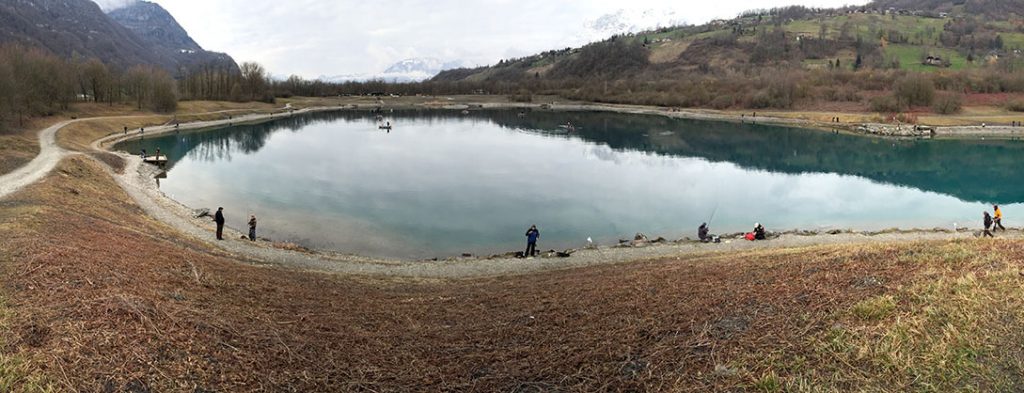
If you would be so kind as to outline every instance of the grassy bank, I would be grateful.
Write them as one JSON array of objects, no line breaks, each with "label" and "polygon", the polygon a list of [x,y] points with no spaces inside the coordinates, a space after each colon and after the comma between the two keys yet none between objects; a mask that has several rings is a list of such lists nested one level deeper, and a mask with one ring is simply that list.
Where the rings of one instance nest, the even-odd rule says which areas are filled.
[{"label": "grassy bank", "polygon": [[79,156],[67,159],[48,179],[0,203],[0,227],[6,235],[0,249],[9,318],[3,333],[5,358],[23,359],[24,375],[39,375],[61,390],[244,391],[373,390],[377,391],[504,390],[850,391],[896,391],[1019,390],[1023,362],[1016,325],[1024,304],[1018,261],[1024,259],[1024,247],[1012,242],[984,240],[926,242],[897,245],[845,245],[688,256],[515,277],[450,281],[401,281],[346,277],[251,266],[146,217],[91,159]]}]

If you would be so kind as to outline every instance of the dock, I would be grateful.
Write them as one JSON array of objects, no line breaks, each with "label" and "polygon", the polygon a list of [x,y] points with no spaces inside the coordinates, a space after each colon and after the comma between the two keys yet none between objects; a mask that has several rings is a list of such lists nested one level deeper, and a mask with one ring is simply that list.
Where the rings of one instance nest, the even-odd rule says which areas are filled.
[{"label": "dock", "polygon": [[166,155],[149,155],[142,160],[146,163],[159,165],[163,165],[167,163],[168,159]]}]

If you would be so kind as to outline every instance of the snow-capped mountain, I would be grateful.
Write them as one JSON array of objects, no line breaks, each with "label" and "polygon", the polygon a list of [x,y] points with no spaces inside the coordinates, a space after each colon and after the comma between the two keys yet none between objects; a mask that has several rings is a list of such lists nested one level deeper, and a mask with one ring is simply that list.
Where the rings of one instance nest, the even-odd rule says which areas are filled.
[{"label": "snow-capped mountain", "polygon": [[472,66],[461,60],[447,62],[434,58],[414,58],[400,61],[386,68],[382,73],[374,74],[356,74],[329,76],[322,76],[318,79],[329,82],[363,81],[370,80],[381,80],[400,83],[409,82],[417,82],[429,79],[446,70],[463,67]]},{"label": "snow-capped mountain", "polygon": [[585,23],[586,30],[584,39],[590,41],[604,39],[611,36],[639,32],[648,30],[686,24],[685,20],[673,10],[659,10],[655,9],[637,10],[629,10],[621,9],[613,13],[606,14]]}]

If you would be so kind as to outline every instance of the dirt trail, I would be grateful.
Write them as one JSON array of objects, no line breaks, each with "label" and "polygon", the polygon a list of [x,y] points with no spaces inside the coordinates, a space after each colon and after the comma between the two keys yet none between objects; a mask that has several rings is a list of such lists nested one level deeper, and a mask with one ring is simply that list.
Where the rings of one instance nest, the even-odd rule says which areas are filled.
[{"label": "dirt trail", "polygon": [[[975,237],[971,232],[950,233],[935,231],[912,231],[878,234],[863,234],[853,233],[806,235],[787,234],[768,242],[754,242],[734,240],[719,244],[703,244],[688,242],[673,242],[634,248],[605,247],[581,250],[568,258],[498,259],[463,258],[438,261],[391,260],[320,252],[308,253],[276,248],[266,242],[252,242],[242,239],[242,232],[227,229],[224,241],[214,241],[214,226],[209,218],[193,218],[194,210],[168,197],[160,191],[154,178],[159,169],[142,163],[139,157],[116,152],[125,158],[127,165],[123,174],[112,174],[117,182],[147,214],[186,235],[204,242],[235,257],[258,263],[299,269],[343,274],[421,278],[465,278],[519,275],[545,271],[676,257],[691,257],[703,254],[752,250],[802,247],[835,244],[856,244],[961,239]],[[93,147],[99,150],[114,143],[137,136],[113,135],[93,143]],[[184,124],[182,128],[203,128],[228,124],[229,120]],[[601,109],[653,115],[653,111],[635,108],[605,107]],[[234,122],[269,120],[276,116],[252,115],[238,118]],[[552,107],[558,110],[589,110],[592,106],[560,105]],[[174,132],[173,127],[154,127],[147,135]],[[1020,231],[1011,231],[1003,236],[1018,238],[1024,236]],[[295,113],[337,109],[320,107],[302,110]],[[780,122],[800,122],[786,118]],[[690,116],[694,114],[684,113],[673,116]],[[483,105],[487,107],[499,107],[495,105]]]},{"label": "dirt trail", "polygon": [[[852,233],[804,235],[786,234],[768,241],[725,240],[718,244],[704,244],[686,241],[651,244],[641,247],[607,247],[580,250],[568,258],[534,258],[530,259],[500,258],[494,259],[464,258],[436,261],[387,260],[356,256],[324,253],[309,253],[280,249],[262,241],[254,243],[242,238],[242,232],[226,228],[224,241],[214,241],[214,225],[209,218],[194,218],[192,209],[166,196],[157,188],[154,176],[160,169],[143,163],[140,157],[125,156],[127,163],[124,175],[112,174],[117,182],[148,215],[184,234],[237,257],[257,263],[306,270],[354,275],[386,276],[414,278],[452,279],[505,276],[529,274],[537,272],[669,258],[686,258],[716,253],[804,247],[837,244],[872,244],[936,240],[968,239],[976,237],[973,232],[910,231],[876,234]],[[1024,234],[1018,230],[999,233],[1004,238],[1022,238]]]},{"label": "dirt trail", "polygon": [[[40,152],[34,159],[27,164],[9,173],[0,175],[0,199],[20,190],[25,187],[43,179],[64,157],[72,153],[60,147],[57,141],[57,135],[60,130],[69,125],[79,122],[112,119],[124,119],[140,117],[145,117],[145,115],[129,115],[127,116],[106,116],[68,120],[54,124],[38,133]],[[200,122],[188,124],[188,128],[200,128],[219,125],[227,123],[231,120],[223,121]],[[267,118],[281,115],[251,115],[241,117],[234,121],[239,122]],[[93,142],[92,149],[101,150],[101,143],[122,135],[116,134]],[[218,111],[194,114],[195,115],[204,115],[236,112],[245,110],[224,110]],[[166,132],[175,129],[171,126],[156,127]]]},{"label": "dirt trail", "polygon": [[27,164],[7,174],[0,176],[0,199],[5,197],[23,188],[40,180],[47,175],[68,152],[62,149],[57,145],[56,134],[62,128],[68,125],[81,120],[70,120],[55,124],[39,132],[40,153]]},{"label": "dirt trail", "polygon": [[[690,257],[702,254],[776,248],[787,248],[834,244],[878,243],[952,239],[974,237],[970,232],[948,233],[931,231],[903,232],[871,235],[851,233],[832,235],[785,235],[768,242],[732,241],[720,244],[700,244],[685,242],[658,244],[635,248],[610,247],[581,250],[569,258],[501,259],[464,258],[440,261],[417,261],[391,260],[327,253],[309,253],[276,248],[266,242],[254,243],[240,239],[242,233],[229,230],[225,241],[213,241],[213,226],[206,218],[193,218],[193,210],[169,198],[158,189],[154,177],[160,170],[142,163],[140,157],[115,152],[123,157],[127,164],[123,174],[110,173],[118,183],[147,214],[186,235],[209,244],[211,249],[224,251],[235,257],[258,263],[307,270],[345,274],[423,278],[467,278],[527,274],[543,271],[675,257]],[[57,145],[56,134],[61,128],[78,121],[118,118],[129,118],[134,116],[110,116],[66,121],[52,126],[40,132],[41,153],[29,164],[9,174],[0,177],[0,199],[45,177],[68,152]],[[145,135],[155,135],[182,130],[208,128],[238,123],[272,120],[291,115],[284,111],[274,114],[251,114],[235,118],[181,124],[179,128],[169,125],[152,127]],[[91,148],[103,152],[118,141],[139,137],[135,134],[126,135],[118,133],[93,141]],[[605,106],[600,109],[642,114],[657,114],[654,110],[638,108]],[[557,105],[557,110],[594,110],[593,105]],[[674,116],[722,120],[716,116],[685,112]],[[318,107],[293,111],[296,114],[340,109],[336,107]],[[1011,231],[1007,236],[1018,238],[1023,236],[1020,231]],[[206,113],[227,113],[233,110]],[[787,119],[779,122],[786,123],[794,120]]]}]

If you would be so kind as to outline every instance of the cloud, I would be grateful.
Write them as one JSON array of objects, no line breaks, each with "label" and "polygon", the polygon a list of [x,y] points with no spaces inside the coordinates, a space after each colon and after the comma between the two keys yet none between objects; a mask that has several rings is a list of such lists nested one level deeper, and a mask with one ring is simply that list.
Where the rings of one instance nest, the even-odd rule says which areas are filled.
[{"label": "cloud", "polygon": [[[240,61],[258,61],[276,74],[296,74],[309,78],[326,75],[379,73],[395,62],[412,57],[428,57],[474,64],[492,64],[503,58],[522,56],[552,49],[581,45],[607,36],[608,31],[595,31],[595,21],[604,20],[611,26],[652,27],[677,22],[702,23],[712,19],[732,17],[745,10],[795,4],[833,7],[851,3],[864,4],[868,0],[722,0],[701,3],[675,0],[594,0],[582,1],[560,0],[483,0],[470,2],[453,0],[391,0],[384,2],[357,0],[174,0],[152,0],[167,8],[203,48],[229,53]],[[105,7],[115,7],[133,0],[98,0]]]}]

